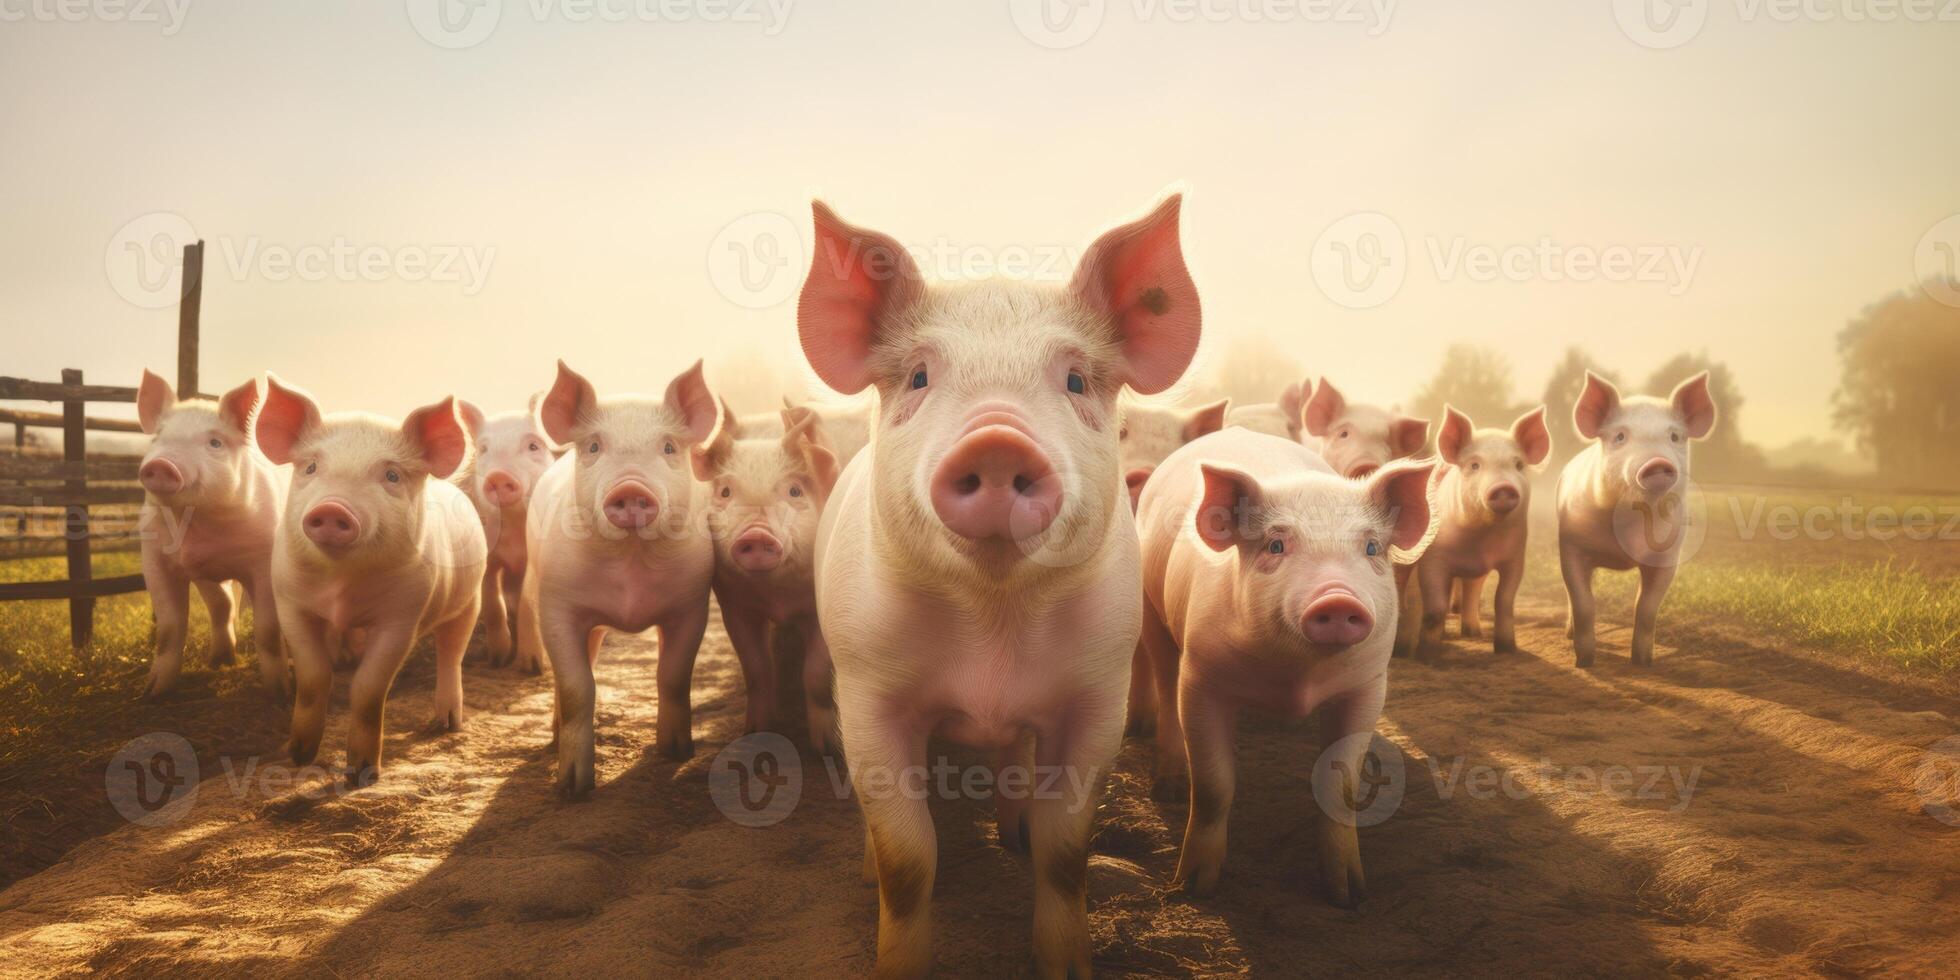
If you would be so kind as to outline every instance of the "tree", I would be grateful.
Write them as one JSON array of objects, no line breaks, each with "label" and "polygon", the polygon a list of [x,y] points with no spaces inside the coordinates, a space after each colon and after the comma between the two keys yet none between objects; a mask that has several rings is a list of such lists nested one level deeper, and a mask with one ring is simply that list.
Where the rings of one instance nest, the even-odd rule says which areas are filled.
[{"label": "tree", "polygon": [[1914,289],[1888,297],[1862,311],[1839,335],[1838,346],[1843,365],[1840,385],[1832,397],[1835,423],[1875,458],[1880,475],[1890,481],[1946,487],[1960,483],[1960,360],[1960,309],[1940,303],[1924,290]]},{"label": "tree", "polygon": [[1762,450],[1744,441],[1741,423],[1741,410],[1745,401],[1731,371],[1725,364],[1712,360],[1705,351],[1700,353],[1682,353],[1667,361],[1653,372],[1642,389],[1643,393],[1666,398],[1678,384],[1703,371],[1710,374],[1710,392],[1717,407],[1718,421],[1715,429],[1703,443],[1694,450],[1694,475],[1701,478],[1742,479],[1760,476],[1767,465]]},{"label": "tree", "polygon": [[1547,410],[1546,420],[1552,436],[1553,451],[1548,468],[1554,470],[1580,451],[1585,443],[1573,426],[1573,410],[1584,385],[1587,370],[1618,386],[1622,383],[1619,374],[1604,367],[1577,346],[1568,348],[1563,358],[1551,373],[1542,397]]},{"label": "tree", "polygon": [[1436,375],[1411,398],[1411,413],[1431,420],[1433,429],[1441,424],[1445,403],[1468,415],[1478,427],[1506,427],[1528,408],[1516,403],[1513,391],[1512,368],[1504,355],[1496,349],[1470,344],[1455,344],[1446,349]]}]

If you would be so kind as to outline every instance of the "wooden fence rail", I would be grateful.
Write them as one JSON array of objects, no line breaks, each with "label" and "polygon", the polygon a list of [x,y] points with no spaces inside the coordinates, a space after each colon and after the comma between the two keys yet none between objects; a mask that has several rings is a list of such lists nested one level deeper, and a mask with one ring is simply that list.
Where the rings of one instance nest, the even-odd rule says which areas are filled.
[{"label": "wooden fence rail", "polygon": [[[144,589],[142,575],[93,577],[91,540],[129,541],[132,533],[91,533],[90,506],[141,504],[145,493],[135,485],[137,461],[132,458],[89,458],[85,440],[88,431],[140,432],[140,425],[126,420],[91,418],[84,413],[88,402],[134,403],[137,388],[86,384],[81,369],[63,369],[58,384],[0,376],[0,400],[59,402],[60,414],[0,408],[0,422],[15,425],[15,455],[0,458],[0,493],[0,507],[39,508],[59,507],[63,515],[61,538],[66,559],[66,580],[0,584],[0,601],[66,599],[69,605],[71,638],[75,649],[85,648],[92,638],[95,599]],[[184,246],[177,357],[179,397],[191,397],[199,390],[197,375],[204,242]],[[24,456],[24,432],[27,427],[61,428],[62,450],[60,459]],[[25,541],[25,517],[17,524]]]}]

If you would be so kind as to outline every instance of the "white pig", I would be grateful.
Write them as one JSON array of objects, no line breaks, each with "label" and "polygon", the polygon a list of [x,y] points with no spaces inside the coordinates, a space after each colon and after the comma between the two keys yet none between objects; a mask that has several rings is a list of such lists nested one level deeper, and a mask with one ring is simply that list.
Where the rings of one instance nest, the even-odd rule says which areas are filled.
[{"label": "white pig", "polygon": [[[1231,411],[1229,398],[1188,410],[1125,401],[1120,406],[1122,421],[1119,433],[1119,467],[1123,473],[1133,514],[1142,488],[1156,466],[1180,446],[1223,427]],[[1155,731],[1156,700],[1155,690],[1145,652],[1139,645],[1133,661],[1125,735],[1148,735]]]},{"label": "white pig", "polygon": [[1475,429],[1467,416],[1448,405],[1437,439],[1437,455],[1443,465],[1436,470],[1431,502],[1438,531],[1407,582],[1396,646],[1397,656],[1440,646],[1454,585],[1460,582],[1461,626],[1464,638],[1481,638],[1480,602],[1484,581],[1493,571],[1499,576],[1495,598],[1494,651],[1515,653],[1515,602],[1525,565],[1532,475],[1552,450],[1543,405],[1518,418],[1509,429]]},{"label": "white pig", "polygon": [[1337,473],[1352,478],[1365,476],[1390,461],[1411,456],[1423,450],[1428,440],[1428,421],[1403,415],[1370,405],[1351,403],[1323,376],[1313,391],[1303,412],[1303,427],[1307,435],[1320,439],[1318,452]]},{"label": "white pig", "polygon": [[1157,796],[1176,798],[1188,784],[1192,804],[1175,879],[1195,893],[1212,889],[1224,864],[1227,819],[1235,788],[1234,730],[1239,711],[1250,707],[1297,719],[1319,709],[1324,751],[1341,755],[1333,764],[1314,767],[1315,794],[1325,810],[1318,829],[1319,870],[1331,901],[1350,908],[1363,898],[1364,882],[1352,809],[1355,775],[1384,702],[1397,613],[1395,566],[1418,555],[1430,528],[1426,494],[1433,461],[1398,461],[1379,468],[1363,482],[1339,477],[1312,451],[1292,441],[1230,427],[1185,446],[1160,466],[1142,495],[1138,516],[1143,531],[1144,641],[1156,670],[1160,700]]},{"label": "white pig", "polygon": [[[796,404],[785,398],[783,407],[793,413],[808,412],[814,414],[840,467],[846,465],[870,441],[870,405]],[[736,417],[732,437],[739,439],[781,438],[785,432],[782,412],[761,412]],[[724,424],[731,415],[724,404]]]},{"label": "white pig", "polygon": [[1138,541],[1119,472],[1117,393],[1125,386],[1149,395],[1174,385],[1196,352],[1201,321],[1198,295],[1183,261],[1178,235],[1179,197],[1172,196],[1143,219],[1107,232],[1088,249],[1067,287],[1007,281],[925,286],[904,247],[888,236],[846,224],[821,203],[814,205],[815,255],[798,308],[802,349],[819,377],[845,394],[876,386],[880,400],[873,442],[845,469],[819,526],[816,585],[820,624],[833,656],[842,742],[867,826],[867,866],[879,885],[878,975],[919,976],[930,970],[930,898],[937,865],[934,829],[924,794],[910,791],[933,734],[998,751],[1005,766],[1032,756],[1051,793],[997,793],[1002,843],[1032,850],[1035,882],[1034,961],[1041,976],[1091,975],[1086,893],[1088,845],[1102,779],[1120,744],[1130,664],[1139,625]]},{"label": "white pig", "polygon": [[[551,441],[537,418],[537,399],[524,411],[508,411],[489,417],[469,401],[458,402],[460,416],[471,434],[475,452],[455,481],[467,492],[482,522],[489,549],[482,586],[481,602],[487,652],[494,667],[513,662],[515,613],[527,564],[526,517],[532,492],[554,459]],[[532,650],[530,656],[515,657],[518,669],[534,675],[543,666]]]},{"label": "white pig", "polygon": [[211,664],[231,664],[234,644],[233,599],[226,582],[241,582],[252,603],[261,679],[267,691],[282,698],[290,693],[290,679],[272,587],[272,551],[285,491],[281,472],[257,450],[250,433],[250,419],[260,397],[256,381],[245,382],[214,402],[206,399],[177,400],[167,381],[145,369],[138,391],[137,406],[140,428],[154,438],[137,471],[146,495],[140,517],[142,571],[156,619],[155,656],[142,697],[154,700],[171,690],[179,676],[187,630],[189,588],[194,584],[205,602],[212,628]]},{"label": "white pig", "polygon": [[292,652],[296,684],[290,751],[295,765],[309,765],[319,750],[332,680],[332,660],[344,637],[358,630],[359,663],[352,681],[347,777],[354,786],[368,785],[380,776],[384,704],[389,687],[418,638],[434,634],[437,669],[433,731],[454,731],[463,725],[462,659],[477,618],[486,546],[481,525],[467,497],[446,479],[468,460],[471,444],[451,397],[414,411],[401,423],[364,413],[337,413],[323,417],[312,398],[268,373],[266,397],[255,419],[255,439],[270,461],[293,466],[291,485],[273,556],[273,582],[283,631]]},{"label": "white pig", "polygon": [[1679,384],[1666,400],[1648,396],[1622,397],[1612,384],[1588,371],[1585,386],[1574,408],[1574,429],[1591,444],[1566,464],[1559,478],[1556,497],[1561,568],[1569,599],[1568,625],[1578,667],[1591,667],[1596,651],[1593,571],[1640,569],[1640,580],[1630,658],[1635,665],[1652,665],[1654,633],[1659,607],[1676,571],[1687,526],[1686,491],[1690,442],[1710,435],[1717,421],[1717,408],[1709,392],[1709,377],[1705,371]]},{"label": "white pig", "polygon": [[570,447],[545,473],[533,495],[528,524],[529,567],[519,603],[519,647],[543,652],[552,663],[556,700],[557,788],[567,798],[590,794],[595,782],[595,663],[606,630],[636,633],[658,628],[656,750],[670,759],[692,756],[690,689],[692,670],[707,624],[715,551],[703,517],[704,485],[693,479],[691,449],[709,440],[719,420],[718,402],[706,385],[700,361],[672,380],[661,400],[629,395],[600,399],[591,383],[560,361],[556,381],[538,408],[542,424],[553,441]]},{"label": "white pig", "polygon": [[784,408],[777,423],[783,435],[754,437],[735,437],[738,424],[724,406],[723,424],[710,443],[693,451],[694,475],[709,485],[707,519],[717,550],[713,591],[749,690],[748,730],[770,730],[775,700],[771,626],[793,626],[804,641],[803,681],[809,737],[820,753],[835,743],[830,657],[816,622],[813,554],[818,520],[839,475],[840,465],[817,413],[806,407]]},{"label": "white pig", "polygon": [[1275,403],[1253,403],[1232,408],[1225,417],[1225,424],[1296,441],[1302,441],[1302,412],[1313,391],[1313,380],[1309,377],[1306,381],[1287,384]]}]

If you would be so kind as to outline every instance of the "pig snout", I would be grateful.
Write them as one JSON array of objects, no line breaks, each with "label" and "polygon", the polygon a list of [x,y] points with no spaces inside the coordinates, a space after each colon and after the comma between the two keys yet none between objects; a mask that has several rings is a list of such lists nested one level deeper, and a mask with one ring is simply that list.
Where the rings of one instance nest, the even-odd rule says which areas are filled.
[{"label": "pig snout", "polygon": [[324,549],[341,549],[352,545],[360,535],[361,526],[359,520],[347,506],[335,501],[323,501],[307,511],[302,519],[303,530],[308,539]]},{"label": "pig snout", "polygon": [[491,503],[501,507],[512,506],[522,501],[524,493],[522,485],[512,474],[501,470],[491,472],[484,478],[483,496]]},{"label": "pig snout", "polygon": [[183,489],[185,482],[182,472],[174,463],[162,458],[156,458],[144,462],[139,471],[139,482],[145,490],[155,494],[164,495],[173,494]]},{"label": "pig snout", "polygon": [[607,520],[617,527],[631,530],[645,527],[654,521],[659,511],[659,505],[652,491],[646,484],[633,479],[619,481],[605,496],[602,507]]},{"label": "pig snout", "polygon": [[735,564],[744,571],[759,572],[772,570],[779,566],[783,559],[783,546],[777,536],[765,527],[751,526],[737,536],[731,546],[732,557]]},{"label": "pig snout", "polygon": [[1486,497],[1486,504],[1490,510],[1499,515],[1509,514],[1520,505],[1522,497],[1518,488],[1509,484],[1501,484],[1490,489]]},{"label": "pig snout", "polygon": [[1665,459],[1657,458],[1650,460],[1640,467],[1636,476],[1636,481],[1641,488],[1650,492],[1662,492],[1672,488],[1678,480],[1678,470],[1673,463]]},{"label": "pig snout", "polygon": [[1153,467],[1140,467],[1129,470],[1125,475],[1125,481],[1133,512],[1137,507],[1142,489],[1154,471]]},{"label": "pig snout", "polygon": [[1374,620],[1367,608],[1354,593],[1336,588],[1326,591],[1311,602],[1302,617],[1302,631],[1311,644],[1329,647],[1345,647],[1357,644],[1368,638],[1373,629]]},{"label": "pig snout", "polygon": [[1026,432],[1025,424],[1009,413],[989,412],[975,418],[937,467],[930,481],[930,499],[934,512],[953,533],[970,540],[999,538],[1018,541],[1035,536],[1051,525],[1062,503],[1061,481],[1048,457]]}]

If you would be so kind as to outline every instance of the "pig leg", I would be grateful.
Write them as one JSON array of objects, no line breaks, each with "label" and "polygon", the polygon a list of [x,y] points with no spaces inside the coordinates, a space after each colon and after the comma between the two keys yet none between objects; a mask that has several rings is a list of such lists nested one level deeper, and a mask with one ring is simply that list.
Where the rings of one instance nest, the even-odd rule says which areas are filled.
[{"label": "pig leg", "polygon": [[1042,735],[1036,742],[1036,776],[1028,807],[1029,844],[1035,873],[1034,944],[1036,974],[1044,978],[1091,977],[1090,937],[1086,908],[1086,886],[1089,852],[1097,802],[1108,766],[1121,747],[1124,703],[1116,697],[1098,701],[1081,701],[1059,732]]},{"label": "pig leg", "polygon": [[1589,559],[1577,548],[1561,542],[1560,551],[1561,569],[1569,599],[1569,628],[1575,655],[1575,666],[1589,669],[1593,664],[1596,650],[1595,621],[1596,608],[1592,589],[1594,568]]},{"label": "pig leg", "polygon": [[430,731],[452,732],[462,729],[464,712],[462,664],[471,634],[478,618],[478,609],[470,608],[434,630],[437,669],[433,716],[429,724]]},{"label": "pig leg", "polygon": [[1414,653],[1418,646],[1421,629],[1421,582],[1413,573],[1413,566],[1397,565],[1394,570],[1398,594],[1398,614],[1396,636],[1392,653],[1393,657],[1407,657]]},{"label": "pig leg", "polygon": [[290,700],[293,693],[293,683],[289,671],[284,637],[271,583],[268,577],[252,582],[248,590],[254,616],[254,640],[257,651],[262,684],[269,694],[280,700]]},{"label": "pig leg", "polygon": [[330,636],[323,621],[306,616],[296,608],[289,606],[281,610],[281,622],[286,643],[291,652],[295,683],[291,732],[287,747],[295,766],[309,766],[317,756],[324,730],[327,709],[333,681],[333,643],[337,645],[337,635]]},{"label": "pig leg", "polygon": [[162,562],[145,560],[143,572],[146,586],[152,601],[155,624],[155,649],[151,671],[141,696],[143,700],[155,700],[172,689],[180,673],[187,629],[190,579],[178,569],[165,566]]},{"label": "pig leg", "polygon": [[538,674],[546,654],[546,647],[540,624],[540,575],[525,575],[520,588],[520,600],[517,607],[516,622],[516,667],[521,673]]},{"label": "pig leg", "polygon": [[1220,876],[1226,851],[1227,821],[1235,790],[1235,738],[1236,712],[1228,702],[1186,683],[1180,693],[1180,709],[1190,761],[1190,805],[1186,830],[1174,879],[1190,892],[1199,895],[1211,891]]},{"label": "pig leg", "polygon": [[1488,574],[1462,579],[1460,586],[1460,625],[1462,638],[1477,639],[1483,636],[1481,612],[1481,598]]},{"label": "pig leg", "polygon": [[1523,562],[1519,560],[1497,567],[1496,572],[1498,580],[1494,600],[1494,650],[1498,653],[1517,653],[1515,604],[1522,580]]},{"label": "pig leg", "polygon": [[356,788],[372,785],[380,776],[386,697],[396,675],[409,654],[415,639],[415,626],[412,622],[377,624],[368,628],[361,660],[351,681],[349,696],[352,713],[348,739],[347,783]]},{"label": "pig leg", "polygon": [[202,598],[208,613],[213,645],[207,662],[214,667],[231,665],[235,659],[236,633],[233,597],[225,581],[194,580],[193,584]]},{"label": "pig leg", "polygon": [[1188,764],[1178,702],[1180,652],[1175,641],[1152,606],[1147,601],[1143,605],[1141,642],[1149,656],[1155,681],[1158,711],[1151,798],[1165,802],[1180,802],[1188,797]]},{"label": "pig leg", "polygon": [[924,791],[911,774],[924,772],[926,744],[923,733],[906,730],[903,723],[876,713],[875,705],[840,703],[843,740],[854,788],[867,824],[868,860],[875,869],[880,904],[877,956],[874,977],[919,977],[931,970],[930,901],[936,869],[936,837]]},{"label": "pig leg", "polygon": [[1343,908],[1353,908],[1365,898],[1365,886],[1354,811],[1359,797],[1372,798],[1372,786],[1365,791],[1361,785],[1362,765],[1385,698],[1385,676],[1320,706],[1323,753],[1335,753],[1329,765],[1314,767],[1314,793],[1323,811],[1318,827],[1318,851],[1322,881],[1331,902]]},{"label": "pig leg", "polygon": [[594,787],[596,766],[594,722],[596,686],[587,644],[594,630],[591,624],[576,621],[569,611],[555,611],[549,616],[538,616],[536,587],[527,583],[525,605],[520,607],[520,616],[530,609],[542,637],[543,647],[551,659],[554,681],[555,703],[554,743],[558,754],[557,791],[566,798],[578,798],[590,793]]},{"label": "pig leg", "polygon": [[660,629],[656,675],[657,683],[656,750],[669,759],[684,760],[691,757],[694,751],[691,734],[691,679],[693,667],[706,629],[708,612],[704,601],[698,608],[688,610]]},{"label": "pig leg", "polygon": [[[769,647],[769,624],[765,617],[754,609],[734,606],[724,601],[721,606],[724,627],[741,668],[747,697],[746,733],[773,731],[775,698],[773,665]],[[663,648],[661,660],[666,660]]]},{"label": "pig leg", "polygon": [[492,666],[503,667],[511,661],[514,645],[509,623],[509,617],[505,602],[505,591],[502,584],[503,572],[499,564],[493,560],[487,563],[482,582],[480,602],[485,630],[485,643],[489,662]]},{"label": "pig leg", "polygon": [[[1036,771],[1036,749],[1034,732],[1028,729],[1010,745],[998,751],[995,756],[993,785],[997,820],[997,835],[1002,847],[1010,851],[1025,853],[1029,850],[1029,814],[1032,792],[1032,776]],[[1009,795],[1001,790],[1007,772],[1016,768],[1021,771],[1015,778],[1027,791],[1017,790]]]},{"label": "pig leg", "polygon": [[1128,703],[1128,713],[1125,736],[1148,737],[1156,731],[1157,703],[1153,668],[1147,651],[1140,642],[1133,656]]},{"label": "pig leg", "polygon": [[1422,612],[1418,650],[1421,654],[1429,655],[1441,652],[1444,646],[1444,633],[1452,592],[1452,582],[1447,569],[1440,561],[1430,561],[1417,564],[1415,575],[1420,581],[1422,600]]},{"label": "pig leg", "polygon": [[838,748],[836,709],[832,687],[832,663],[826,640],[813,620],[802,625],[799,631],[805,640],[805,655],[802,672],[807,723],[811,744],[820,753],[828,753]]},{"label": "pig leg", "polygon": [[1640,666],[1652,666],[1654,637],[1659,609],[1675,575],[1675,565],[1643,565],[1639,568],[1641,581],[1636,602],[1635,619],[1631,653],[1632,664]]}]

